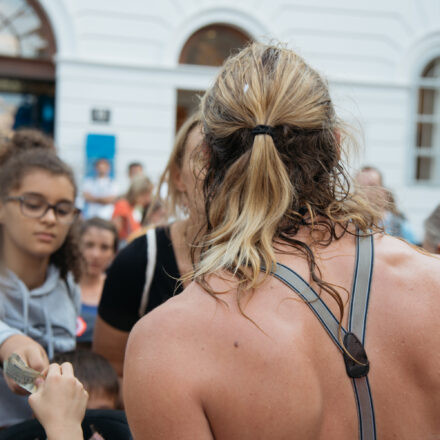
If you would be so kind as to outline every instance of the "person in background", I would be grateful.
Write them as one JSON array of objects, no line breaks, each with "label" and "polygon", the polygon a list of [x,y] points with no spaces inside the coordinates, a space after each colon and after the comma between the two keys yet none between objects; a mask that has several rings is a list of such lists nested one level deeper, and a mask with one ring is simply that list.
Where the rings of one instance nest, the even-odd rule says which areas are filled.
[{"label": "person in background", "polygon": [[77,323],[77,344],[84,348],[90,348],[91,346],[98,305],[100,300],[106,276],[105,272],[113,259],[118,248],[118,236],[116,228],[112,222],[96,217],[83,221],[80,228],[80,249],[84,265],[79,285],[81,290],[81,311]]},{"label": "person in background", "polygon": [[100,355],[89,350],[85,350],[77,349],[77,350],[56,355],[53,361],[59,364],[68,362],[72,365],[76,377],[83,385],[89,396],[87,405],[87,409],[117,409],[119,394],[119,382],[118,377],[114,369],[108,361]]},{"label": "person in background", "polygon": [[100,217],[107,220],[111,219],[115,202],[117,198],[118,192],[117,186],[110,176],[110,162],[104,158],[96,159],[95,166],[96,177],[85,179],[83,187],[83,196],[85,203],[85,209],[83,214],[84,218]]},{"label": "person in background", "polygon": [[135,239],[119,252],[109,269],[98,310],[93,343],[93,350],[101,354],[111,362],[118,374],[122,377],[124,356],[126,345],[130,330],[142,316],[183,290],[182,284],[179,280],[181,276],[192,270],[191,257],[191,242],[200,229],[197,215],[196,202],[192,189],[194,185],[194,164],[197,158],[194,152],[202,140],[200,114],[196,113],[189,118],[178,131],[173,148],[166,167],[161,177],[156,193],[158,200],[161,187],[167,185],[168,193],[164,201],[167,213],[178,220],[170,224],[150,229],[147,234]]},{"label": "person in background", "polygon": [[140,162],[131,162],[128,166],[128,176],[131,182],[133,179],[133,178],[144,175],[144,171],[143,166]]},{"label": "person in background", "polygon": [[118,232],[118,236],[121,245],[124,245],[130,235],[141,227],[141,224],[144,213],[151,201],[153,188],[153,184],[149,178],[145,176],[137,176],[131,183],[128,191],[125,196],[121,198],[115,203],[112,217],[112,221],[115,225]]},{"label": "person in background", "polygon": [[[16,352],[33,369],[43,371],[49,364],[48,358],[52,358],[56,352],[72,350],[75,346],[75,336],[76,318],[79,312],[80,292],[75,280],[80,279],[81,263],[75,225],[79,213],[75,206],[76,186],[72,170],[49,148],[30,147],[18,148],[13,144],[8,144],[0,150],[0,232],[1,244],[0,281],[0,363]],[[2,376],[0,380],[0,427],[17,423],[31,416],[30,408],[21,388],[11,380]]]},{"label": "person in background", "polygon": [[413,244],[417,244],[417,240],[411,226],[402,212],[398,210],[393,192],[383,186],[383,178],[382,174],[377,168],[370,166],[365,166],[355,175],[355,182],[360,188],[366,197],[375,208],[382,212],[382,224],[384,231],[390,235],[402,238]]},{"label": "person in background", "polygon": [[435,254],[440,254],[440,203],[425,221],[424,225],[425,227],[425,232],[423,244],[423,248],[428,251]]}]

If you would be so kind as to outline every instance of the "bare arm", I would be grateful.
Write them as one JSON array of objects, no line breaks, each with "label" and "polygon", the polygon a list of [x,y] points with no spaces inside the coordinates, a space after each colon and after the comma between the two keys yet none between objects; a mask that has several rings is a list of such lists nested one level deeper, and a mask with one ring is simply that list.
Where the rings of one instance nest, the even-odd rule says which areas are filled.
[{"label": "bare arm", "polygon": [[95,325],[93,340],[93,351],[105,357],[110,362],[117,372],[118,376],[122,377],[123,373],[123,367],[125,350],[129,334],[129,332],[119,330],[106,323],[103,319],[98,316]]},{"label": "bare arm", "polygon": [[124,369],[124,399],[127,416],[131,430],[136,440],[172,439],[177,438],[184,440],[214,440],[198,393],[196,383],[197,377],[195,365],[188,359],[192,356],[182,346],[180,338],[176,338],[174,332],[168,332],[162,321],[148,315],[137,324],[131,333],[128,344]]}]

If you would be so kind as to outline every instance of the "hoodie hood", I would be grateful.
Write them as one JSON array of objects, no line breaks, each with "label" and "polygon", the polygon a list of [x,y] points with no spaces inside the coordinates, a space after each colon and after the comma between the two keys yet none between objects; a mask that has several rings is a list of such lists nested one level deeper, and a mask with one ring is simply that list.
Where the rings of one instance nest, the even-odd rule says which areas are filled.
[{"label": "hoodie hood", "polygon": [[[60,279],[59,270],[51,264],[48,268],[46,279],[43,285],[31,290],[11,271],[7,270],[0,274],[0,297],[1,301],[0,312],[0,318],[3,323],[27,335],[38,342],[46,348],[50,359],[56,352],[72,350],[75,346],[75,327],[76,319],[79,309],[79,290],[70,275],[67,281]],[[2,329],[0,326],[0,342]]]}]

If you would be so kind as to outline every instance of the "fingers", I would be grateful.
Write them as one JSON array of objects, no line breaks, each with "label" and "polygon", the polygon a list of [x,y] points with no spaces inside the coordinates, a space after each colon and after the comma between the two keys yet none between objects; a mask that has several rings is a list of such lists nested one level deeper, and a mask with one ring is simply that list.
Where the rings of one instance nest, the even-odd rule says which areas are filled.
[{"label": "fingers", "polygon": [[28,366],[38,371],[42,371],[49,366],[49,361],[46,352],[36,344],[36,345],[26,350],[26,359]]},{"label": "fingers", "polygon": [[64,376],[74,376],[74,372],[72,364],[68,362],[66,362],[62,364],[60,368],[61,368],[61,374]]}]

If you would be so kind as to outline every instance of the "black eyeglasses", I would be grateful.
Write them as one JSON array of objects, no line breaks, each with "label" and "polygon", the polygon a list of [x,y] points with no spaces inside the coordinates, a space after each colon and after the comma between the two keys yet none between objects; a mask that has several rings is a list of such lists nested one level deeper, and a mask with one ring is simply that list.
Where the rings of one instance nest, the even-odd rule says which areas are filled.
[{"label": "black eyeglasses", "polygon": [[20,204],[20,208],[23,215],[30,218],[41,218],[45,216],[47,212],[51,209],[54,211],[55,216],[60,223],[67,224],[72,224],[79,214],[80,210],[76,208],[72,202],[65,201],[61,201],[55,204],[51,204],[46,201],[44,197],[37,195],[29,194],[20,196],[8,197],[4,201],[18,201]]}]

